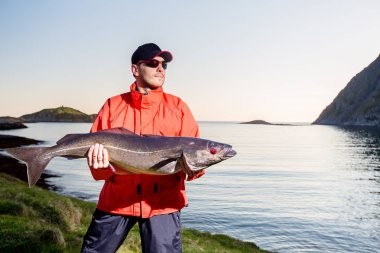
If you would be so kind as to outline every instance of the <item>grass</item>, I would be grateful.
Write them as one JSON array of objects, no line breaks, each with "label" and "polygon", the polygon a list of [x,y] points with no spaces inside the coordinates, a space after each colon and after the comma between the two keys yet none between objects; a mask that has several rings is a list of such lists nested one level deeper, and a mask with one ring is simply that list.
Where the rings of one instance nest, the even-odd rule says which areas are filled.
[{"label": "grass", "polygon": [[[37,187],[29,188],[27,184],[11,176],[4,174],[0,174],[0,252],[79,252],[82,243],[82,239],[87,229],[91,219],[92,214],[95,208],[95,204],[83,201],[75,198],[67,197]],[[261,250],[254,244],[249,242],[245,242],[223,235],[206,233],[191,229],[182,229],[183,252],[187,253],[194,252],[216,252],[221,253],[226,252],[269,252]],[[127,239],[118,251],[118,253],[134,252],[141,252],[140,241],[138,228],[136,225],[129,234]]]}]

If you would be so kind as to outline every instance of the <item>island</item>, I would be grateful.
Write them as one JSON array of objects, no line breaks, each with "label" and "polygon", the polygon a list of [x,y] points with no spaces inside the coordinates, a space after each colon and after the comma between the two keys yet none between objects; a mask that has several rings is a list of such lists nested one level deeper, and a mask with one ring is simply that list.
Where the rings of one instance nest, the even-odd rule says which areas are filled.
[{"label": "island", "polygon": [[239,124],[250,124],[265,125],[269,125],[284,126],[293,126],[290,124],[284,124],[270,123],[266,121],[262,120],[254,120],[247,122],[243,122]]},{"label": "island", "polygon": [[33,113],[24,115],[19,118],[25,121],[24,122],[28,123],[43,122],[76,122],[91,123],[96,119],[96,114],[89,115],[82,112],[76,109],[68,107],[60,106],[62,107],[48,109],[44,109],[40,111]]},{"label": "island", "polygon": [[24,115],[18,118],[6,116],[0,117],[0,130],[7,130],[23,128],[28,128],[24,123],[50,122],[60,122],[83,123],[91,123],[96,119],[96,114],[92,114],[88,115],[74,108],[61,106],[61,107],[46,109],[33,113]]}]

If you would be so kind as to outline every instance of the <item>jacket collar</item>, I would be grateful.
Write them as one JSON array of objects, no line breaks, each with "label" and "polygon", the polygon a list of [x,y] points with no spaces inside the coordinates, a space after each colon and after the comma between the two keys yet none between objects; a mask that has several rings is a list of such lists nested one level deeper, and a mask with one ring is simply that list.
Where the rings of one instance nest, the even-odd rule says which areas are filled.
[{"label": "jacket collar", "polygon": [[147,108],[154,107],[160,104],[161,101],[163,96],[163,88],[161,87],[158,88],[150,91],[146,94],[141,93],[136,90],[136,83],[133,83],[130,87],[131,92],[134,105],[138,108]]}]

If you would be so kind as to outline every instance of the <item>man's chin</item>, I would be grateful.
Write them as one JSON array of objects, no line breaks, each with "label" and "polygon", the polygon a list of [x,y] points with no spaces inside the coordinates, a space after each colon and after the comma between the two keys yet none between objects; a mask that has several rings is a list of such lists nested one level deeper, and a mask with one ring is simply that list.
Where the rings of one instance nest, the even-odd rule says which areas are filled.
[{"label": "man's chin", "polygon": [[153,90],[163,86],[163,82],[161,85],[161,83],[159,84],[149,84],[149,88]]}]

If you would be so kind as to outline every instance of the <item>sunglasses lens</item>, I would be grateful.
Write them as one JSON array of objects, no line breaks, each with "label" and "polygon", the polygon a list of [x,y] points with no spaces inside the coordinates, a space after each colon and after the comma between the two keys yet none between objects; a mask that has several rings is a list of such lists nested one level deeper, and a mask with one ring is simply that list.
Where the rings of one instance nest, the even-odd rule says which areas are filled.
[{"label": "sunglasses lens", "polygon": [[[160,62],[161,61],[153,60],[149,60],[151,61],[146,61],[144,62],[146,66],[153,68],[157,68],[159,66]],[[162,64],[162,68],[165,69],[167,68],[167,63],[165,62],[161,62]]]},{"label": "sunglasses lens", "polygon": [[155,60],[150,60],[152,61],[148,61],[145,63],[148,67],[155,68],[159,65],[159,62]]}]

